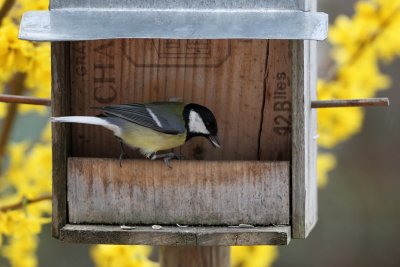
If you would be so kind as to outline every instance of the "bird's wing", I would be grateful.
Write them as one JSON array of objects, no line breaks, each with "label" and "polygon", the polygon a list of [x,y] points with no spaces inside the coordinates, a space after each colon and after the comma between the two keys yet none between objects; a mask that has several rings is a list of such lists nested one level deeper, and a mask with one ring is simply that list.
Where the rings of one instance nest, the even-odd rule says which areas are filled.
[{"label": "bird's wing", "polygon": [[151,129],[160,132],[168,134],[177,134],[184,133],[186,129],[182,116],[183,104],[178,102],[158,102],[160,103],[138,104],[127,104],[107,106],[102,108],[101,109],[106,116],[116,116],[137,124]]}]

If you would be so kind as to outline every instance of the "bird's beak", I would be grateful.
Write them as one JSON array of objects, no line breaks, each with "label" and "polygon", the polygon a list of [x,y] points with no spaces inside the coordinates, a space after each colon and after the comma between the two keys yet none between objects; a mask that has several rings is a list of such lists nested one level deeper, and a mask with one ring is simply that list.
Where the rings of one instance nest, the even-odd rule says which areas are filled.
[{"label": "bird's beak", "polygon": [[220,148],[221,146],[218,136],[214,135],[216,136],[211,135],[209,136],[208,137],[212,144],[215,148]]}]

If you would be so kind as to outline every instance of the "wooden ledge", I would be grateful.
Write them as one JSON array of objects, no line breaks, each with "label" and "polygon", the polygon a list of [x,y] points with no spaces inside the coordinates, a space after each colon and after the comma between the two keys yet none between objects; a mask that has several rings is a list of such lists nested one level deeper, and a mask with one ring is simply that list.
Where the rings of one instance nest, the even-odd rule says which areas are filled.
[{"label": "wooden ledge", "polygon": [[121,167],[117,159],[81,158],[69,158],[67,184],[68,213],[69,223],[78,224],[92,224],[121,225],[125,224],[140,225],[173,225],[177,224],[221,226],[228,225],[237,225],[244,223],[254,225],[289,225],[290,202],[289,177],[289,162],[243,161],[171,161],[172,169],[167,167],[163,161],[135,160],[124,160]]},{"label": "wooden ledge", "polygon": [[86,225],[77,225],[67,224],[61,229],[60,236],[60,240],[67,242],[79,243],[102,244],[121,244],[144,245],[178,245],[211,246],[260,245],[287,245],[291,239],[291,226],[278,226],[246,228],[216,227],[177,227],[169,226],[156,230],[149,226],[138,226],[131,230],[122,230],[120,226]]}]

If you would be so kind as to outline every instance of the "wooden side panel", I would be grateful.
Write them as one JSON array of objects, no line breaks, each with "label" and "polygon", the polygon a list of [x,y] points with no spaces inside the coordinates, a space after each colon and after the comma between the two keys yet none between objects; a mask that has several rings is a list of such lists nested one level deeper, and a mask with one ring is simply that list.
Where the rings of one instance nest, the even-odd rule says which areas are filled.
[{"label": "wooden side panel", "polygon": [[[290,133],[284,136],[274,133],[273,120],[277,119],[276,124],[283,126],[287,121],[289,111],[274,111],[274,102],[270,101],[280,82],[286,83],[284,101],[291,102],[290,91],[291,70],[290,53],[287,41],[249,40],[187,40],[132,39],[128,40],[110,40],[75,42],[71,45],[72,78],[71,111],[72,115],[94,115],[99,112],[90,108],[113,104],[134,102],[165,101],[173,99],[204,104],[215,113],[219,126],[219,134],[222,145],[222,149],[214,149],[205,138],[194,138],[177,151],[191,159],[218,160],[290,160]],[[72,125],[72,156],[87,157],[109,157],[114,158],[119,155],[119,146],[111,132],[100,127],[84,125]],[[277,81],[277,75],[282,71],[286,73],[285,81]],[[134,150],[127,152],[131,158],[142,158]],[[276,119],[280,114],[285,117]]]},{"label": "wooden side panel", "polygon": [[172,161],[173,169],[168,168],[162,161],[152,161],[124,160],[121,168],[118,160],[111,160],[88,158],[70,158],[68,166],[68,192],[69,222],[83,224],[150,224],[173,225],[177,223],[191,225],[237,225],[241,224],[262,225],[287,225],[289,221],[289,162],[263,162],[255,161],[251,162],[235,161],[231,162],[221,161]]},{"label": "wooden side panel", "polygon": [[293,140],[292,147],[293,151],[292,166],[292,232],[293,238],[305,238],[313,228],[317,220],[317,184],[316,180],[317,140],[316,111],[311,109],[311,100],[315,99],[316,89],[316,44],[309,41],[294,41],[292,50],[294,63],[293,78]]},{"label": "wooden side panel", "polygon": [[[293,238],[306,238],[315,225],[318,219],[317,196],[317,176],[316,172],[317,154],[317,119],[316,110],[311,109],[311,101],[316,99],[317,63],[316,53],[317,53],[316,41],[295,41],[293,44],[293,96],[293,138],[292,179],[292,234]],[[311,10],[315,11],[317,7],[316,0],[304,0]]]},{"label": "wooden side panel", "polygon": [[[59,231],[67,223],[67,184],[66,180],[67,176],[67,159],[70,149],[70,133],[68,125],[52,124],[52,150],[52,173],[53,180],[52,187],[53,194],[52,211],[52,235],[55,237],[59,237]],[[61,42],[56,43],[52,43],[51,62],[52,60],[52,116],[61,116],[70,113],[69,107],[70,92],[69,81],[70,83],[69,66],[69,43]]]},{"label": "wooden side panel", "polygon": [[[309,144],[310,161],[309,162],[309,179],[307,182],[306,186],[308,189],[308,197],[306,201],[306,210],[308,211],[306,214],[306,226],[305,237],[307,237],[310,232],[314,227],[317,222],[318,218],[318,196],[317,173],[318,140],[317,113],[317,109],[311,109],[309,116],[310,120],[309,129],[309,135],[307,136]],[[310,92],[310,102],[317,99],[317,41],[309,41],[310,49],[310,72],[309,76]]]},{"label": "wooden side panel", "polygon": [[265,227],[243,228],[219,227],[186,227],[182,228],[175,226],[165,226],[158,230],[153,229],[149,226],[139,226],[131,230],[123,230],[118,226],[84,225],[69,225],[62,227],[60,238],[62,241],[78,243],[105,244],[138,244],[143,245],[200,246],[204,246],[259,245],[287,245],[291,239],[290,233],[291,231],[290,226],[277,226]]}]

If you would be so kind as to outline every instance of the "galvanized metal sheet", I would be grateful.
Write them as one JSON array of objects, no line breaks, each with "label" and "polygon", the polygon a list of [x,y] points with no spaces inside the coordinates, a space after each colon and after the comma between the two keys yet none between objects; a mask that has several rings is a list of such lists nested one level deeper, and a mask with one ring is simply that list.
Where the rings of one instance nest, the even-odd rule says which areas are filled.
[{"label": "galvanized metal sheet", "polygon": [[124,38],[158,38],[181,39],[297,39],[322,40],[326,38],[328,18],[325,13],[294,11],[281,11],[226,10],[208,11],[170,10],[166,11],[160,10],[131,10],[127,11],[116,10],[66,10],[39,11],[29,12],[24,15],[21,24],[19,37],[22,39],[40,41],[64,41]]},{"label": "galvanized metal sheet", "polygon": [[134,9],[138,8],[155,9],[254,9],[275,9],[306,10],[309,0],[204,0],[200,1],[192,0],[151,0],[153,1],[145,0],[111,0],[51,0],[51,9],[74,8],[88,8],[92,9],[96,8],[109,9],[115,8],[122,9]]}]

